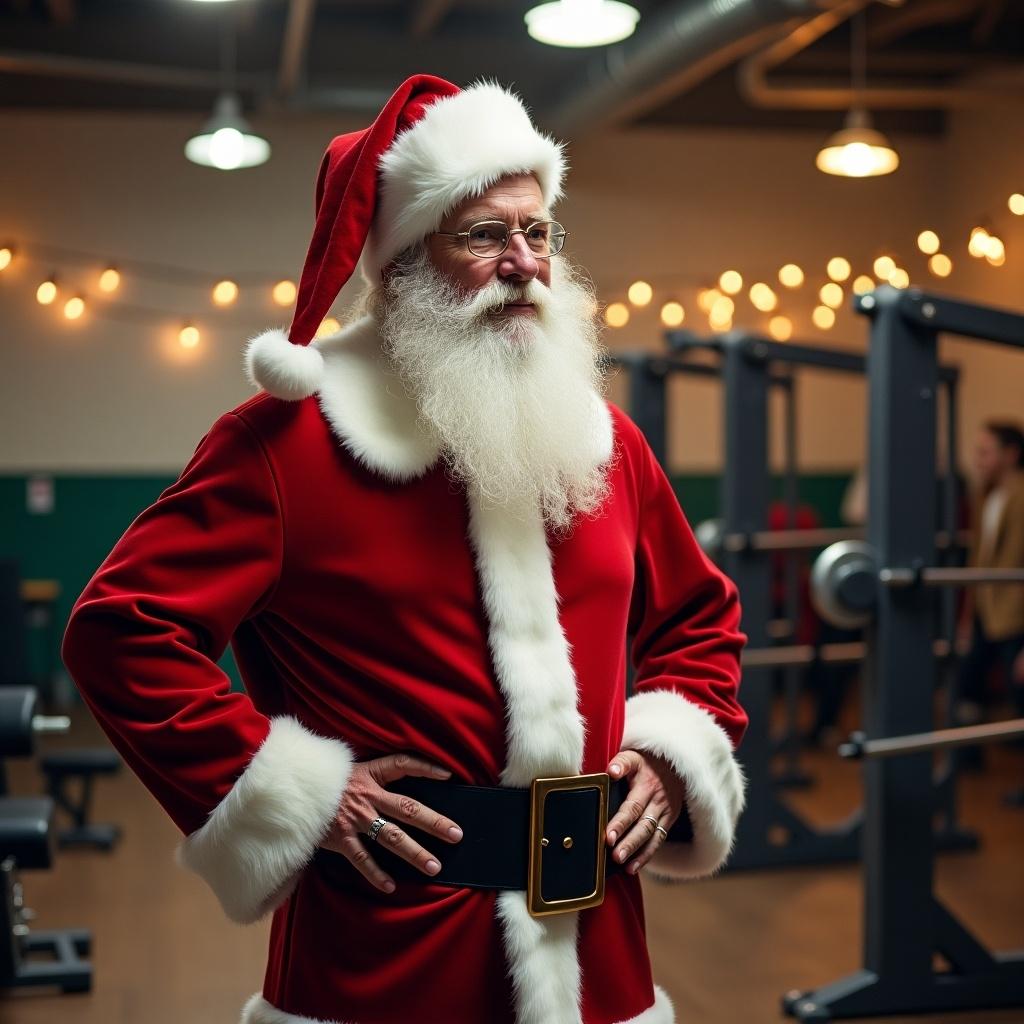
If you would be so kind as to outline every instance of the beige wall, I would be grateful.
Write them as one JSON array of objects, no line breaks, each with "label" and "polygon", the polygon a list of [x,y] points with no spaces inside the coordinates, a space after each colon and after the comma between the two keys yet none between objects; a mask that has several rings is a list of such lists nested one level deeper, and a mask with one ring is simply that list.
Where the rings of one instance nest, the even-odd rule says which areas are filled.
[{"label": "beige wall", "polygon": [[[844,308],[832,332],[810,328],[810,283],[821,284],[828,257],[844,254],[860,273],[883,248],[900,255],[917,283],[928,278],[913,241],[924,226],[963,236],[951,251],[958,268],[941,290],[1021,309],[1024,219],[1000,215],[1010,256],[1003,269],[969,267],[964,245],[971,220],[986,210],[1003,210],[1022,154],[1008,152],[1007,134],[974,115],[961,115],[944,140],[898,140],[904,164],[896,175],[877,181],[833,180],[813,169],[817,137],[803,134],[635,131],[595,138],[570,148],[569,196],[559,211],[572,232],[571,255],[590,270],[605,301],[620,299],[631,279],[644,276],[657,288],[655,305],[606,337],[612,347],[659,348],[658,299],[679,294],[692,326],[698,318],[693,289],[733,266],[750,280],[771,280],[781,263],[793,260],[809,271],[805,290],[785,296],[785,309],[797,323],[794,339],[864,350],[867,324]],[[0,163],[0,223],[9,235],[107,254],[206,269],[212,273],[298,277],[311,229],[314,177],[329,137],[352,126],[329,118],[264,123],[275,155],[265,167],[228,175],[191,166],[180,153],[195,120],[181,117],[3,113],[0,118],[5,157]],[[180,468],[213,418],[251,394],[241,372],[244,339],[267,325],[286,325],[291,313],[273,306],[266,295],[247,292],[232,312],[212,311],[205,289],[140,281],[127,274],[119,301],[176,313],[166,324],[108,319],[95,310],[75,325],[34,302],[34,289],[48,265],[17,263],[0,275],[0,383],[4,428],[0,433],[0,470],[173,471]],[[810,469],[849,468],[863,457],[864,387],[856,378],[808,373],[800,385],[800,461]],[[680,381],[674,388],[671,457],[678,469],[714,470],[721,459],[718,387],[712,383]],[[989,410],[1005,413],[1021,407],[1021,364],[1004,351],[950,343],[946,353],[965,366],[964,437]],[[204,327],[204,343],[191,354],[177,346],[175,321],[191,314]],[[87,287],[93,267],[55,264],[68,287]],[[756,327],[764,321],[748,306],[736,323]]]}]

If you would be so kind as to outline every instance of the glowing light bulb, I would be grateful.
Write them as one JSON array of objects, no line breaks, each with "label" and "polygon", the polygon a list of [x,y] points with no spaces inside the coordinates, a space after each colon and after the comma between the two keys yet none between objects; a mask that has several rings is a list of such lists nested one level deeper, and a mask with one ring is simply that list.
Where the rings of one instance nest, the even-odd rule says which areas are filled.
[{"label": "glowing light bulb", "polygon": [[99,279],[99,286],[100,290],[106,293],[112,293],[118,289],[120,282],[120,274],[115,268],[109,267],[102,272]]},{"label": "glowing light bulb", "polygon": [[231,127],[225,127],[214,132],[210,140],[209,147],[210,158],[213,165],[220,169],[227,170],[237,169],[241,164],[245,153],[245,141],[243,135],[238,129]]},{"label": "glowing light bulb", "polygon": [[184,325],[179,333],[179,342],[183,348],[190,349],[194,348],[199,344],[200,338],[200,332],[196,327],[190,324]]},{"label": "glowing light bulb", "polygon": [[932,230],[925,230],[920,233],[917,240],[918,246],[921,252],[927,255],[932,255],[938,252],[940,245],[940,240],[938,235]]},{"label": "glowing light bulb", "polygon": [[1005,246],[1002,240],[996,236],[990,235],[988,239],[987,247],[985,255],[986,260],[993,266],[1002,266],[1005,262]]},{"label": "glowing light bulb", "polygon": [[213,300],[217,305],[224,306],[232,304],[236,300],[239,290],[237,284],[230,280],[223,280],[214,287],[212,295]]},{"label": "glowing light bulb", "polygon": [[632,34],[640,17],[639,11],[630,4],[615,0],[559,0],[533,6],[524,16],[528,34],[539,42],[554,46],[573,47],[603,46],[622,40]]},{"label": "glowing light bulb", "polygon": [[945,277],[949,276],[953,268],[952,260],[946,254],[940,253],[936,253],[930,257],[928,262],[929,270],[936,276],[941,277]]},{"label": "glowing light bulb", "polygon": [[735,311],[735,304],[733,300],[727,296],[720,296],[713,305],[710,311],[710,315],[719,319],[731,318]]},{"label": "glowing light bulb", "polygon": [[804,281],[804,273],[798,265],[790,263],[783,266],[779,271],[778,277],[780,282],[786,287],[794,289],[800,287]]},{"label": "glowing light bulb", "polygon": [[896,268],[896,264],[892,257],[886,255],[882,255],[875,260],[873,264],[873,271],[876,277],[880,280],[886,280]]},{"label": "glowing light bulb", "polygon": [[838,284],[834,282],[830,282],[823,285],[819,292],[819,296],[822,302],[827,306],[835,309],[842,305],[844,295],[842,287]]},{"label": "glowing light bulb", "polygon": [[830,259],[827,265],[827,272],[829,277],[836,282],[844,282],[849,278],[852,272],[852,267],[848,260],[842,257],[835,257]]},{"label": "glowing light bulb", "polygon": [[37,301],[42,305],[50,305],[55,299],[57,295],[57,285],[52,278],[46,280],[38,286],[36,294]]},{"label": "glowing light bulb", "polygon": [[815,326],[823,330],[828,330],[835,324],[835,313],[830,307],[820,305],[815,307],[812,313],[812,320]]},{"label": "glowing light bulb", "polygon": [[321,323],[315,335],[316,339],[336,334],[341,328],[339,321],[333,317],[327,317]]},{"label": "glowing light bulb", "polygon": [[297,293],[296,285],[291,280],[283,280],[275,284],[272,293],[273,301],[279,305],[284,306],[289,306],[295,301]]},{"label": "glowing light bulb", "polygon": [[629,322],[630,314],[628,307],[624,303],[618,302],[609,304],[605,311],[605,320],[608,325],[613,328],[618,328],[624,326]]},{"label": "glowing light bulb", "polygon": [[685,321],[685,312],[684,308],[680,303],[673,301],[669,301],[662,306],[660,313],[661,323],[667,327],[678,327]]},{"label": "glowing light bulb", "polygon": [[722,293],[716,288],[705,288],[700,290],[697,301],[699,306],[703,312],[709,313],[716,301],[722,297]]},{"label": "glowing light bulb", "polygon": [[653,290],[650,284],[642,280],[638,280],[629,286],[627,293],[628,300],[635,306],[640,307],[646,307],[651,301],[653,297]]},{"label": "glowing light bulb", "polygon": [[867,275],[860,275],[853,281],[852,289],[855,294],[863,294],[872,291],[875,287],[875,279]]},{"label": "glowing light bulb", "polygon": [[64,307],[64,315],[67,320],[74,320],[80,318],[85,310],[85,305],[84,300],[80,297],[76,296],[68,300]]},{"label": "glowing light bulb", "polygon": [[774,339],[780,341],[787,341],[792,336],[793,326],[792,321],[786,316],[781,315],[770,318],[769,326],[769,332]]},{"label": "glowing light bulb", "polygon": [[986,256],[988,251],[988,245],[990,236],[984,227],[976,227],[972,229],[968,246],[969,254],[977,258],[982,258]]},{"label": "glowing light bulb", "polygon": [[1013,193],[1008,200],[1008,207],[1013,214],[1020,216],[1024,216],[1024,194],[1018,193]]},{"label": "glowing light bulb", "polygon": [[778,299],[774,291],[766,284],[762,282],[757,282],[750,287],[749,296],[752,305],[761,312],[769,312],[774,310],[778,304]]},{"label": "glowing light bulb", "polygon": [[719,279],[719,286],[722,291],[729,295],[737,294],[743,288],[743,279],[740,273],[734,270],[728,270],[723,272]]},{"label": "glowing light bulb", "polygon": [[0,272],[9,266],[13,259],[13,250],[9,247],[0,248]]},{"label": "glowing light bulb", "polygon": [[899,289],[903,289],[909,286],[910,280],[908,272],[904,268],[895,267],[888,277],[888,283],[893,287]]},{"label": "glowing light bulb", "polygon": [[726,296],[720,296],[715,302],[709,313],[709,322],[711,327],[716,330],[723,331],[731,328],[735,305],[732,299]]}]

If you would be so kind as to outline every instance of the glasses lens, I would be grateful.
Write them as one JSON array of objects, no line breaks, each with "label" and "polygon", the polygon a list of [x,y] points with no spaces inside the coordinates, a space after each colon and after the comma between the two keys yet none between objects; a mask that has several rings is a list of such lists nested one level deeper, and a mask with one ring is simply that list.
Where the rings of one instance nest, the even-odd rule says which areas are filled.
[{"label": "glasses lens", "polygon": [[545,221],[536,223],[529,228],[526,238],[529,246],[536,255],[544,257],[553,255],[559,251],[563,244],[566,232],[561,224],[555,221]]},{"label": "glasses lens", "polygon": [[477,256],[486,257],[494,257],[501,253],[507,244],[508,234],[508,227],[503,222],[483,222],[472,225],[469,229],[468,240],[470,251]]}]

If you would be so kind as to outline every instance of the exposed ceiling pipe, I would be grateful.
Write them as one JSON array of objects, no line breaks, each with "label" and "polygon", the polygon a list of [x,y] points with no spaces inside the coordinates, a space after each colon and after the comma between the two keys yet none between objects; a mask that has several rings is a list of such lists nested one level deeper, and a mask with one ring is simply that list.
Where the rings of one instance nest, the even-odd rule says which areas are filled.
[{"label": "exposed ceiling pipe", "polygon": [[588,131],[626,121],[684,92],[777,35],[780,25],[820,11],[821,3],[816,0],[687,0],[645,20],[640,30],[623,43],[607,49],[591,63],[579,88],[557,104],[539,113],[542,121],[559,135],[578,137]]},{"label": "exposed ceiling pipe", "polygon": [[[102,60],[20,51],[0,51],[0,73],[113,82],[150,86],[219,91],[222,84],[221,71],[204,71],[187,68],[158,66],[108,60]],[[241,89],[259,92],[265,91],[269,83],[266,74],[240,74],[235,78]]]},{"label": "exposed ceiling pipe", "polygon": [[1002,106],[1019,107],[1024,101],[1024,93],[1010,89],[988,89],[957,86],[935,87],[910,86],[836,87],[767,81],[769,74],[870,4],[873,0],[841,0],[837,5],[793,29],[787,35],[747,58],[738,66],[737,77],[740,93],[754,106],[776,109],[823,110],[843,110],[859,105],[871,109],[942,109]]},{"label": "exposed ceiling pipe", "polygon": [[939,24],[957,23],[975,15],[984,8],[993,9],[988,0],[927,0],[913,5],[892,10],[873,20],[868,32],[868,42],[870,47],[881,47],[901,39],[915,31]]}]

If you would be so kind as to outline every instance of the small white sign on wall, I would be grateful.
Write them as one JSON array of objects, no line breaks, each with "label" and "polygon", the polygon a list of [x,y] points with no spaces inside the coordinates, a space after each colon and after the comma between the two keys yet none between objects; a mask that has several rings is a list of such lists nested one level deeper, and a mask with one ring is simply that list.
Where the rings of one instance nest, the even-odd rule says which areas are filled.
[{"label": "small white sign on wall", "polygon": [[54,513],[55,501],[55,490],[53,477],[46,475],[36,475],[28,478],[26,496],[28,514],[34,515],[48,515]]}]

